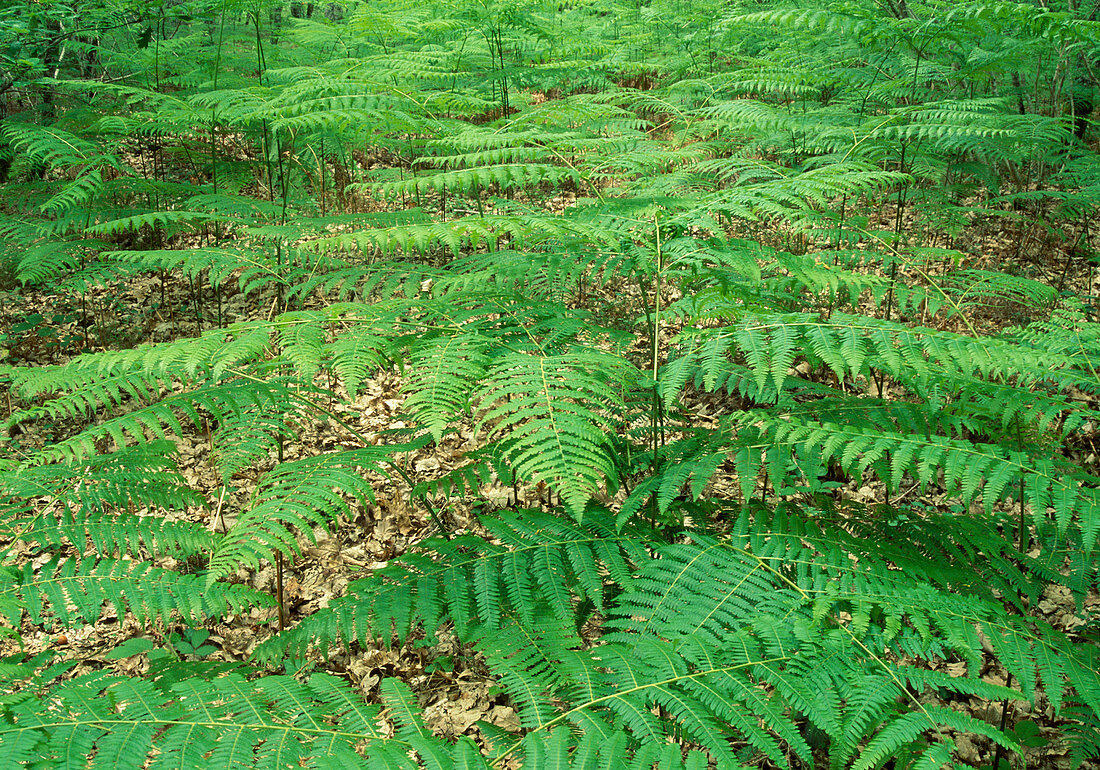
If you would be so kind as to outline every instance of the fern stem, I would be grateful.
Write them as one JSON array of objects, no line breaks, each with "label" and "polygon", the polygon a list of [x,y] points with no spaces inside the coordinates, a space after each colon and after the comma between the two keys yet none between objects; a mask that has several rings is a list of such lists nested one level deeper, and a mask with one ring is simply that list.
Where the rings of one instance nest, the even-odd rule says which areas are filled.
[{"label": "fern stem", "polygon": [[[997,743],[991,765],[992,770],[999,770],[1002,761],[1004,757],[1004,747],[1001,743]],[[1006,730],[1010,701],[1006,698],[1002,703],[1001,713],[999,723],[999,729],[1002,733]],[[1005,686],[1011,688],[1013,684],[1013,674],[1010,672],[1006,675]]]},{"label": "fern stem", "polygon": [[655,255],[656,263],[652,334],[651,370],[654,405],[654,464],[653,471],[655,475],[659,472],[657,437],[657,430],[659,426],[661,433],[661,445],[664,445],[664,421],[658,383],[659,371],[659,340],[661,304],[662,244],[658,217],[654,216],[655,236]]},{"label": "fern stem", "polygon": [[286,613],[284,598],[283,573],[283,558],[281,550],[275,550],[276,580],[276,596],[278,619],[278,627],[280,632],[285,631]]},{"label": "fern stem", "polygon": [[287,214],[289,199],[288,175],[284,164],[282,138],[277,132],[275,139],[280,189],[281,199],[280,225],[285,225],[287,220]]},{"label": "fern stem", "polygon": [[[1020,474],[1019,489],[1018,550],[1022,556],[1027,552],[1029,537],[1025,515],[1025,484],[1024,475]],[[1002,701],[999,729],[1002,733],[1006,730],[1010,702],[1007,698]],[[996,747],[992,764],[993,770],[998,770],[1004,754],[1004,748],[999,742]],[[1018,416],[1015,421],[1018,452],[1023,452],[1022,428]],[[1011,688],[1013,683],[1013,673],[1007,672],[1005,686]]]},{"label": "fern stem", "polygon": [[[652,454],[650,464],[651,474],[656,477],[660,470],[660,451],[663,444],[664,419],[663,406],[658,386],[659,366],[659,335],[662,256],[660,236],[659,220],[654,215],[655,237],[655,252],[654,297],[652,309],[646,299],[647,289],[640,272],[636,278],[650,336],[650,369],[652,397],[650,411],[650,449]],[[657,502],[655,495],[650,501],[650,525],[656,528]]]},{"label": "fern stem", "polygon": [[320,179],[320,184],[319,188],[320,196],[320,213],[323,218],[326,214],[326,169],[324,141],[324,137],[320,138],[320,153],[318,157],[318,172]]}]

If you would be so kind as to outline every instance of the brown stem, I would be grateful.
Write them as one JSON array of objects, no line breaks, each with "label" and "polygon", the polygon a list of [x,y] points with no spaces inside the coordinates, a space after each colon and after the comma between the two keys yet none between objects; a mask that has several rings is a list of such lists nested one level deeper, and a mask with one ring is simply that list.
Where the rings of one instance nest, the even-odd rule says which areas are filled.
[{"label": "brown stem", "polygon": [[283,585],[283,565],[282,552],[277,550],[275,554],[276,572],[276,596],[278,608],[278,627],[280,632],[285,631],[285,619],[286,613],[285,609]]}]

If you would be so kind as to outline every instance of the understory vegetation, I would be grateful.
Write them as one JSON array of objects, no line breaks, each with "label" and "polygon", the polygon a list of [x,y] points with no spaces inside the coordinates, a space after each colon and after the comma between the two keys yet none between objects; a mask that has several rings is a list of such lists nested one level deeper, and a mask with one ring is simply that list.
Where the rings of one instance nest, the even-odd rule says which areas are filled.
[{"label": "understory vegetation", "polygon": [[[0,307],[0,631],[0,768],[800,768],[1075,767],[1100,763],[1100,374],[1100,323],[1093,280],[1100,179],[1092,117],[1100,64],[1100,26],[1089,4],[861,0],[833,3],[706,0],[381,0],[311,3],[264,0],[19,2],[0,8]],[[368,694],[332,658],[411,645],[442,656],[431,666],[482,671],[517,723],[480,722],[457,738],[434,729],[415,683],[385,670]],[[341,595],[293,613],[282,578],[303,552],[353,526],[385,496],[408,505],[420,527],[401,552],[363,564]],[[250,655],[212,656],[207,632],[230,617],[260,617]],[[112,617],[126,634],[83,658],[55,640]],[[364,428],[382,378],[399,385],[389,429]],[[199,485],[180,466],[187,441],[218,481]],[[337,437],[291,454],[320,425]],[[1069,623],[1041,609],[1064,596]],[[275,570],[277,592],[250,579]]]}]

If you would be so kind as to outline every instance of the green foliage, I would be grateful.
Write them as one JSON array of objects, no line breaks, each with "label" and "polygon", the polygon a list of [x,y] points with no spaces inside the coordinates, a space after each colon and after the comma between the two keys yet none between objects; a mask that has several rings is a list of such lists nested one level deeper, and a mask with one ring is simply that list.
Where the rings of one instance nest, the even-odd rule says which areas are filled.
[{"label": "green foliage", "polygon": [[[0,433],[0,612],[9,635],[95,623],[104,610],[151,625],[168,644],[127,641],[106,659],[147,655],[144,675],[72,670],[62,656],[13,657],[0,663],[0,756],[5,767],[383,767],[468,768],[939,767],[956,760],[956,736],[967,733],[1009,755],[1037,747],[1033,723],[988,723],[950,704],[1016,700],[1039,713],[1048,704],[1077,763],[1100,754],[1100,681],[1094,620],[1067,634],[1035,613],[1047,592],[1068,590],[1080,611],[1100,585],[1100,473],[1091,447],[1100,419],[1100,326],[1083,278],[1100,188],[1088,133],[1100,32],[1073,12],[1025,4],[843,3],[824,8],[775,3],[379,2],[318,5],[195,1],[175,4],[81,3],[81,29],[39,2],[0,12],[0,277],[75,309],[107,348],[100,304],[140,280],[160,283],[148,326],[170,317],[173,340],[76,355],[55,366],[24,360],[32,346],[5,342],[0,382],[11,398]],[[267,562],[293,558],[320,528],[355,519],[381,484],[406,491],[442,531],[349,585],[346,595],[262,642],[246,664],[204,662],[203,624],[274,601],[234,581]],[[378,705],[317,668],[317,657],[420,636],[472,645],[521,719],[516,733],[480,724],[481,741],[435,737],[407,683],[384,680]],[[373,376],[401,374],[404,430],[367,437],[348,414],[369,407]],[[207,441],[218,489],[201,493],[177,469],[177,440]],[[478,497],[485,484],[548,495],[546,510],[493,511]],[[340,427],[341,446],[285,458],[285,444],[320,420]],[[416,479],[408,453],[445,446],[463,436],[446,475]],[[465,534],[449,533],[436,505],[443,496],[476,519]]]},{"label": "green foliage", "polygon": [[[381,737],[375,722],[378,709],[363,706],[338,678],[316,673],[305,685],[288,676],[268,677],[251,683],[242,672],[225,665],[173,663],[144,679],[104,675],[80,678],[54,687],[60,707],[45,720],[40,711],[44,703],[32,694],[19,698],[14,708],[21,728],[4,742],[4,757],[11,767],[30,761],[64,765],[69,757],[95,757],[98,765],[109,762],[119,767],[139,767],[155,751],[154,766],[196,766],[212,756],[233,766],[284,767],[307,758],[325,758],[329,766],[355,766],[362,761],[354,751],[356,741]],[[403,747],[384,744],[372,758],[389,767],[397,767]],[[8,664],[11,669],[34,673],[25,667]]]},{"label": "green foliage", "polygon": [[622,377],[625,364],[606,354],[580,353],[560,356],[534,356],[522,354],[503,357],[490,374],[479,396],[485,411],[479,419],[479,426],[489,426],[490,437],[503,435],[502,451],[507,462],[526,478],[535,483],[544,482],[559,490],[567,508],[579,518],[590,495],[605,481],[615,479],[614,459],[605,433],[614,429],[613,416],[623,408],[613,381]]}]

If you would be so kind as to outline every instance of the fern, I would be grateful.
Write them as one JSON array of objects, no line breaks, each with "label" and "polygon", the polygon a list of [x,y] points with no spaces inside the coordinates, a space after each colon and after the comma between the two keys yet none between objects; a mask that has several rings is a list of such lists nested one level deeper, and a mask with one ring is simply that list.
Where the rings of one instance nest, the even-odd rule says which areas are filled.
[{"label": "fern", "polygon": [[41,623],[48,612],[63,629],[79,623],[91,623],[98,619],[104,602],[112,606],[120,617],[128,610],[141,621],[154,619],[166,623],[178,617],[197,623],[209,618],[242,611],[251,606],[272,604],[270,598],[244,586],[217,584],[203,589],[204,579],[199,575],[186,575],[158,568],[143,562],[100,559],[92,563],[77,564],[79,560],[54,558],[37,569],[28,564],[21,569],[6,569],[0,594],[0,611],[10,625],[17,626],[24,611],[32,623]]},{"label": "fern", "polygon": [[[197,504],[201,498],[188,488],[175,470],[173,458],[177,448],[170,441],[156,441],[109,455],[92,457],[87,463],[13,468],[4,478],[4,494],[17,498],[45,497],[60,503],[66,508],[77,507],[85,511],[98,513],[111,510],[146,506],[163,510],[178,509]],[[70,480],[79,475],[83,481],[75,487]]]},{"label": "fern", "polygon": [[478,396],[482,411],[478,426],[488,426],[490,437],[502,437],[504,455],[515,468],[533,482],[545,482],[560,490],[566,505],[576,516],[581,515],[586,501],[602,483],[615,480],[615,468],[609,445],[600,429],[610,430],[620,401],[613,381],[622,375],[623,365],[610,356],[584,352],[557,356],[514,355],[505,357],[493,368]]},{"label": "fern", "polygon": [[483,351],[484,344],[476,336],[455,334],[419,345],[410,357],[411,376],[406,386],[411,393],[403,406],[417,421],[431,432],[437,442],[441,440],[445,429],[451,420],[469,408],[471,388],[485,375],[489,360]]},{"label": "fern", "polygon": [[[619,538],[630,559],[605,562],[610,576],[627,590],[607,604],[596,572],[589,579],[576,572],[595,552],[572,532],[567,540],[548,540],[538,517],[509,519],[491,525],[497,533],[526,531],[532,540],[501,549],[470,541],[438,541],[431,546],[442,561],[413,559],[385,577],[399,582],[388,588],[367,580],[324,613],[335,618],[291,631],[291,648],[301,653],[311,638],[352,640],[407,627],[410,610],[436,628],[444,609],[460,633],[484,623],[494,630],[480,644],[521,707],[525,725],[531,732],[551,732],[566,721],[585,732],[620,723],[637,739],[667,734],[647,709],[657,704],[716,757],[730,759],[727,734],[732,728],[779,765],[787,764],[779,739],[809,762],[810,750],[787,709],[792,707],[830,735],[834,764],[844,766],[858,753],[861,762],[875,764],[883,751],[893,754],[937,726],[985,733],[1013,749],[1012,741],[956,712],[935,707],[900,713],[894,707],[909,687],[945,687],[990,698],[1017,695],[972,676],[956,679],[917,668],[895,668],[874,657],[858,665],[841,651],[856,640],[866,650],[894,647],[910,655],[974,659],[983,647],[971,624],[982,623],[1005,665],[1025,682],[1033,682],[1037,669],[1047,690],[1061,688],[1062,669],[1050,670],[1046,651],[1054,647],[1074,671],[1075,688],[1087,699],[1096,679],[1087,662],[1049,630],[1037,634],[1005,615],[996,603],[939,592],[929,584],[905,590],[912,577],[876,560],[866,540],[795,518],[753,521],[747,510],[733,539],[718,540],[696,535],[689,544],[662,546],[652,553],[630,534]],[[559,590],[602,602],[611,631],[591,652],[579,648],[568,607],[553,596]],[[538,606],[536,597],[558,606],[558,627],[523,622],[523,607]],[[530,568],[485,568],[490,561],[533,558]],[[761,731],[751,714],[767,714],[768,729]],[[562,712],[550,706],[563,698],[572,704]],[[849,547],[859,548],[859,566],[849,558]],[[474,591],[446,586],[457,578]],[[590,527],[603,518],[590,510],[587,522]],[[477,547],[483,554],[471,560],[469,547]],[[510,587],[507,593],[495,581],[503,577]],[[262,650],[265,657],[288,643]],[[591,542],[606,547],[606,535]],[[835,569],[839,582],[826,578]]]},{"label": "fern", "polygon": [[[1093,455],[1100,331],[1080,282],[1098,196],[1087,136],[1095,23],[1024,4],[848,3],[842,6],[574,3],[381,0],[351,7],[329,4],[284,25],[276,8],[94,6],[88,33],[40,3],[0,11],[0,183],[0,268],[62,307],[141,295],[154,273],[162,295],[141,311],[212,328],[168,343],[92,353],[50,367],[23,357],[31,346],[5,336],[0,385],[11,398],[2,425],[0,612],[8,635],[95,623],[105,610],[156,626],[210,623],[272,600],[232,580],[270,560],[289,560],[323,528],[352,518],[382,484],[424,506],[440,532],[349,585],[346,595],[262,642],[245,665],[205,663],[150,649],[147,674],[122,678],[110,669],[128,646],[74,670],[64,654],[1,662],[0,754],[9,765],[478,768],[938,767],[959,759],[954,736],[979,735],[1001,755],[1021,751],[1018,734],[951,708],[951,699],[1050,708],[1077,761],[1095,757],[1100,696],[1094,633],[1063,634],[1032,609],[1056,586],[1082,606],[1097,588],[1100,485]],[[414,640],[422,633],[473,647],[522,725],[515,733],[480,724],[482,740],[437,738],[407,683],[383,681],[378,706],[323,672],[329,652]],[[213,504],[175,469],[176,440],[207,439],[224,534],[194,520]],[[401,377],[401,428],[367,437],[345,413],[369,408],[378,374]],[[285,441],[315,419],[345,431],[337,450],[285,459]],[[556,490],[545,510],[487,511],[484,486],[512,486],[511,496]],[[454,454],[443,475],[424,479],[405,460],[432,445]],[[467,532],[449,533],[430,493],[472,518]],[[1011,675],[1008,688],[981,677],[988,665]],[[252,495],[223,519],[221,501]]]},{"label": "fern", "polygon": [[310,758],[353,766],[362,762],[355,750],[357,741],[371,740],[370,759],[382,767],[408,767],[407,744],[385,741],[375,722],[379,710],[359,704],[338,679],[318,674],[304,684],[291,677],[271,677],[252,683],[232,667],[178,663],[163,667],[154,678],[142,679],[97,675],[80,678],[54,688],[60,706],[52,716],[43,720],[36,707],[42,705],[37,697],[21,698],[17,708],[5,717],[4,757],[13,765],[34,759],[64,766],[77,756],[124,767],[138,767],[154,756],[154,765],[193,764],[212,756],[233,766],[245,763],[261,767],[283,767]]},{"label": "fern", "polygon": [[291,553],[297,549],[297,541],[291,526],[308,535],[339,513],[346,513],[349,509],[343,493],[362,503],[373,498],[369,484],[363,475],[365,470],[376,470],[381,453],[366,449],[312,457],[282,464],[266,476],[256,492],[254,504],[241,516],[213,551],[207,573],[210,582],[230,574],[240,566],[257,566],[260,557],[277,552]]},{"label": "fern", "polygon": [[434,633],[446,618],[462,630],[477,628],[498,629],[513,615],[534,626],[544,609],[562,622],[577,620],[572,598],[575,592],[597,608],[605,606],[603,573],[622,583],[629,579],[631,563],[641,556],[637,546],[628,539],[616,537],[604,519],[588,517],[583,525],[571,524],[554,517],[529,512],[522,517],[483,518],[482,523],[504,542],[499,546],[471,537],[432,542],[432,549],[446,561],[416,556],[350,586],[348,598],[334,600],[325,611],[314,615],[295,628],[267,642],[256,651],[260,659],[274,659],[286,653],[300,658],[312,644],[348,643],[396,633],[401,640],[411,632],[414,622],[423,622],[428,633]]}]

